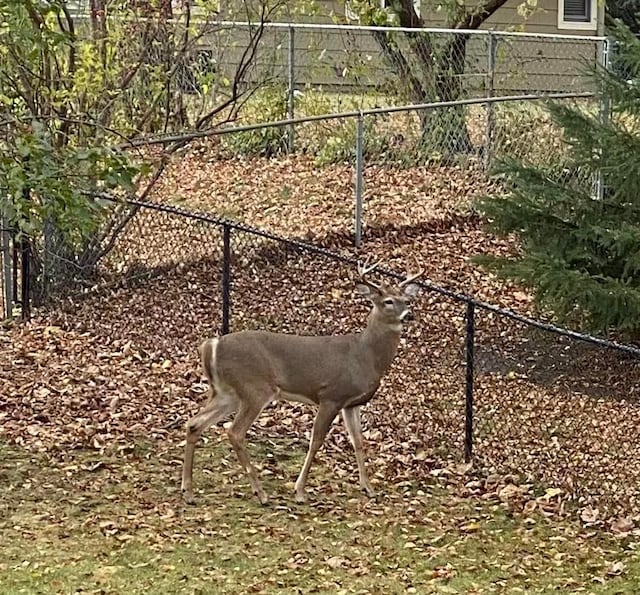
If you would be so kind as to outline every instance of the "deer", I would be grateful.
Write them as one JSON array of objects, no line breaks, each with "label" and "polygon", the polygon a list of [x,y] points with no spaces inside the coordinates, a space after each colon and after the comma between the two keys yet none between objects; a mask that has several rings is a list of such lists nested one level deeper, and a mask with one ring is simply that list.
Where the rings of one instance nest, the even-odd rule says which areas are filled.
[{"label": "deer", "polygon": [[185,503],[194,505],[192,478],[195,447],[204,431],[235,413],[227,432],[229,441],[248,477],[252,490],[262,505],[268,504],[268,497],[249,458],[245,442],[246,434],[265,406],[273,401],[284,400],[315,405],[317,409],[307,454],[295,485],[295,502],[306,503],[305,487],[312,463],[337,415],[341,414],[354,450],[361,490],[370,498],[376,495],[366,472],[360,408],[372,399],[396,355],[404,323],[414,319],[409,305],[419,295],[419,286],[413,282],[423,274],[423,270],[410,274],[396,286],[375,283],[368,277],[381,263],[369,265],[369,259],[356,262],[359,279],[355,291],[372,303],[365,328],[361,332],[341,335],[315,336],[276,333],[262,330],[244,330],[205,340],[199,347],[200,360],[208,383],[208,399],[199,412],[187,421],[181,489]]}]

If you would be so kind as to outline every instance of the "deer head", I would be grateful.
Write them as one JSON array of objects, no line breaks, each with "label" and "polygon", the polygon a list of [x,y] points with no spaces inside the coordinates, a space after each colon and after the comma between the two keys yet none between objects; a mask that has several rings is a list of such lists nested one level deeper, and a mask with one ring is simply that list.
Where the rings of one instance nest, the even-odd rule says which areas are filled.
[{"label": "deer head", "polygon": [[415,273],[407,273],[406,278],[395,287],[384,284],[377,284],[366,277],[369,273],[375,270],[379,262],[369,266],[368,259],[364,263],[358,262],[358,271],[361,282],[356,285],[356,289],[359,294],[371,301],[374,307],[373,315],[390,325],[398,325],[405,321],[413,320],[413,315],[410,309],[410,304],[417,296],[419,292],[419,286],[413,282],[423,274],[424,270],[420,269]]}]

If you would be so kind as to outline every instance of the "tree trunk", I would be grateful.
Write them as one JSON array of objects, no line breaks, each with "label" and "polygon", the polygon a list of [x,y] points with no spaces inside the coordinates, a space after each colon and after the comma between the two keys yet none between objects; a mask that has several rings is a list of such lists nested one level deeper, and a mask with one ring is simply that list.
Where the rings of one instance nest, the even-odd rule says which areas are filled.
[{"label": "tree trunk", "polygon": [[[426,111],[421,118],[422,130],[422,145],[425,150],[439,153],[446,162],[450,161],[458,154],[468,154],[473,150],[467,127],[465,107],[461,105]],[[456,35],[446,47],[438,58],[434,74],[435,100],[445,102],[455,102],[463,97],[463,78],[465,70],[467,35]]]},{"label": "tree trunk", "polygon": [[[430,34],[422,33],[407,33],[411,56],[406,56],[398,40],[392,32],[374,31],[373,35],[380,46],[388,63],[393,67],[404,87],[401,91],[411,103],[422,103],[459,100],[463,94],[462,82],[465,70],[467,35],[457,35],[438,52],[430,38]],[[464,105],[454,107],[420,111],[421,133],[421,147],[426,157],[439,156],[449,162],[458,153],[468,154],[472,148],[467,126]]]}]

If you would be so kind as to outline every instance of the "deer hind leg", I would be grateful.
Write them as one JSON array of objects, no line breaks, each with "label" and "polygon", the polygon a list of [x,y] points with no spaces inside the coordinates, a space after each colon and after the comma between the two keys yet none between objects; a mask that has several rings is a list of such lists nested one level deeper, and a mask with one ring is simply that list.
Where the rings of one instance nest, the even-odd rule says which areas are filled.
[{"label": "deer hind leg", "polygon": [[[248,452],[245,444],[245,438],[249,429],[264,407],[271,399],[262,397],[258,398],[249,398],[246,394],[240,400],[240,404],[236,415],[231,425],[228,430],[228,436],[231,444],[236,453],[241,464],[248,476],[253,491],[258,498],[261,504],[266,505],[269,499],[263,489],[257,473],[250,460]],[[273,390],[267,389],[267,391],[257,390],[251,394],[273,394]]]},{"label": "deer hind leg", "polygon": [[181,490],[186,503],[191,504],[195,503],[192,488],[192,472],[195,447],[200,437],[203,432],[235,411],[238,406],[234,396],[226,393],[215,393],[211,387],[209,399],[202,409],[186,423],[186,442],[183,466]]},{"label": "deer hind leg", "polygon": [[315,455],[323,443],[331,424],[338,413],[340,408],[329,402],[321,402],[313,424],[312,435],[307,455],[295,485],[295,498],[296,502],[302,503],[306,501],[305,488],[308,474]]},{"label": "deer hind leg", "polygon": [[342,416],[354,449],[358,468],[360,485],[361,489],[370,497],[375,496],[375,491],[369,481],[366,469],[363,448],[363,441],[361,425],[360,411],[360,407],[356,407],[346,408],[342,409]]}]

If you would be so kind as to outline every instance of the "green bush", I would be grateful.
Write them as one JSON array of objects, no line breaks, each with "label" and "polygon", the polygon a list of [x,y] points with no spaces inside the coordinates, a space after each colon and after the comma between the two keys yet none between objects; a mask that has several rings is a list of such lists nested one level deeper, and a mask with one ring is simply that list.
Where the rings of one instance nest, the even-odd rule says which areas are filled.
[{"label": "green bush", "polygon": [[[357,122],[355,118],[350,118],[342,120],[331,122],[331,134],[317,152],[315,160],[318,165],[323,165],[355,160],[357,136]],[[385,155],[389,150],[390,145],[388,137],[381,132],[376,125],[378,121],[374,116],[369,116],[364,119],[363,130],[363,153],[365,158],[375,156],[380,157]]]},{"label": "green bush", "polygon": [[[223,146],[234,154],[249,156],[270,156],[277,155],[285,151],[287,147],[287,127],[280,126],[264,128],[229,134],[223,136]],[[265,123],[286,119],[287,115],[287,91],[281,86],[268,86],[259,90],[250,97],[242,108],[237,126]]]},{"label": "green bush", "polygon": [[[315,160],[318,166],[355,160],[357,128],[356,118],[348,118],[305,123],[296,127],[296,150],[315,156]],[[296,98],[296,116],[311,116],[335,113],[355,112],[368,106],[376,105],[381,98],[373,96],[367,98],[367,105],[363,105],[363,97],[344,93],[329,93],[315,89],[307,89]],[[386,154],[389,150],[391,138],[388,130],[382,130],[380,124],[384,118],[369,116],[364,119],[364,154],[369,156]]]},{"label": "green bush", "polygon": [[[558,319],[592,330],[608,333],[624,334],[633,339],[640,337],[640,208],[638,194],[640,174],[640,88],[612,71],[595,72],[594,79],[598,100],[611,106],[610,118],[604,119],[594,110],[559,101],[548,104],[549,116],[562,136],[563,157],[570,170],[581,174],[569,182],[564,174],[547,165],[549,156],[539,155],[543,164],[510,159],[503,162],[499,168],[507,190],[483,199],[477,204],[493,231],[504,236],[515,236],[520,242],[520,252],[509,256],[486,255],[481,261],[494,272],[530,287],[540,305],[552,309]],[[640,42],[623,28],[618,33],[625,42],[620,55],[636,78],[640,80]],[[595,192],[592,182],[599,177],[602,182],[601,192]],[[545,142],[538,141],[544,150],[549,150]]]},{"label": "green bush", "polygon": [[544,104],[531,102],[516,103],[500,104],[495,106],[495,123],[493,134],[492,156],[498,160],[515,159],[527,164],[543,167],[556,167],[567,162],[567,147],[563,140],[561,128],[552,119]]}]

